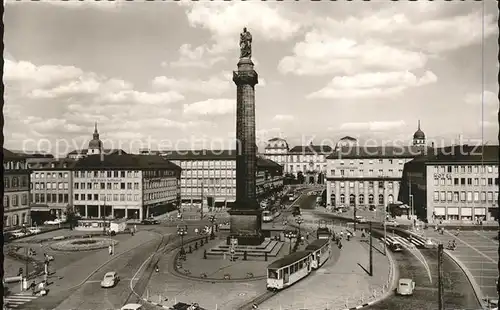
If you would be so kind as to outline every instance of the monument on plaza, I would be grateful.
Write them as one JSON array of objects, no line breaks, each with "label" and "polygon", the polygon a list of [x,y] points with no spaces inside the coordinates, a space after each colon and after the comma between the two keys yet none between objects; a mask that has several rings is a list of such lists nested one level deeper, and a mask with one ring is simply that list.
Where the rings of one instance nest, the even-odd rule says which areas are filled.
[{"label": "monument on plaza", "polygon": [[254,69],[254,65],[251,59],[252,53],[252,34],[245,27],[240,35],[240,58],[237,65],[238,70],[233,72],[233,80],[237,87],[236,116],[236,200],[233,207],[229,210],[230,218],[230,239],[238,239],[238,245],[260,245],[264,240],[261,227],[261,211],[256,198],[256,172],[257,154],[255,116],[255,86],[258,82],[258,74]]}]

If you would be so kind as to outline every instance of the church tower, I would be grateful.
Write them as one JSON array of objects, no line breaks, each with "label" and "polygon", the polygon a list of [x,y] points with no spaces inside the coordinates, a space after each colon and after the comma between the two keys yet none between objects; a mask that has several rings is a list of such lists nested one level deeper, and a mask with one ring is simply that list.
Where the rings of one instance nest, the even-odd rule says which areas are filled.
[{"label": "church tower", "polygon": [[87,155],[100,155],[102,152],[102,142],[99,138],[99,135],[97,127],[97,121],[95,124],[95,129],[93,134],[93,138],[89,143],[88,147],[88,151]]},{"label": "church tower", "polygon": [[418,120],[418,128],[416,132],[414,133],[413,138],[413,145],[416,146],[425,146],[426,142],[426,138],[424,133],[421,129],[420,124],[420,120]]}]

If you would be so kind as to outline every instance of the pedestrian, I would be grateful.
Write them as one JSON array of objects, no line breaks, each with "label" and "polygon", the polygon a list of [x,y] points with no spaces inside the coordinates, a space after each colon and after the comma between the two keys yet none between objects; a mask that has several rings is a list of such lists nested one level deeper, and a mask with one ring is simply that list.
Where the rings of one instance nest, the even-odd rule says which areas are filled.
[{"label": "pedestrian", "polygon": [[338,244],[338,248],[341,249],[342,249],[342,244],[340,241]]},{"label": "pedestrian", "polygon": [[194,230],[196,235],[200,234],[199,233],[199,232],[198,228],[194,228],[196,229]]},{"label": "pedestrian", "polygon": [[108,249],[109,253],[109,255],[112,255],[113,253],[112,245],[109,245]]},{"label": "pedestrian", "polygon": [[33,280],[30,285],[29,288],[30,289],[32,290],[32,294],[35,295],[36,293],[36,285],[35,280]]}]

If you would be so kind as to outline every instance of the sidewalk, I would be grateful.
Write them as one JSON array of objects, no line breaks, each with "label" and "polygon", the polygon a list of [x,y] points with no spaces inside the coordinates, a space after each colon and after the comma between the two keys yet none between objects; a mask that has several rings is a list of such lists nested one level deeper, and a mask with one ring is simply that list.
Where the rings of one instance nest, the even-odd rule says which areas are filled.
[{"label": "sidewalk", "polygon": [[[368,302],[383,295],[385,285],[387,285],[391,267],[387,258],[374,250],[373,262],[374,266],[374,276],[370,278],[361,266],[368,270],[368,247],[355,238],[350,241],[342,241],[343,247],[340,251],[334,242],[332,245],[332,257],[319,269],[304,279],[276,295],[259,306],[260,309],[306,309],[310,310],[343,309],[354,307]],[[335,256],[339,256],[336,262]],[[338,231],[340,228],[335,227]]]},{"label": "sidewalk", "polygon": [[[61,292],[69,290],[81,284],[93,273],[103,265],[124,253],[153,240],[159,240],[160,236],[155,233],[147,231],[138,231],[134,236],[130,236],[126,241],[121,241],[116,245],[114,255],[110,256],[107,249],[103,249],[87,256],[58,270],[49,277],[51,295],[55,295]],[[43,275],[34,280],[38,283],[43,280]]]}]

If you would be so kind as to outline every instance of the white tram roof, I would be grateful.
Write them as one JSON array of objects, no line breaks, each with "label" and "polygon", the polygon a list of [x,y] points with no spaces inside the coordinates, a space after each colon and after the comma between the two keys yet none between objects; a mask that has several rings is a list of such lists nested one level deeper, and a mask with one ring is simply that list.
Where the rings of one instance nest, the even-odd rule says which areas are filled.
[{"label": "white tram roof", "polygon": [[299,251],[286,256],[271,263],[267,268],[270,269],[279,269],[293,264],[305,258],[310,255],[310,251]]},{"label": "white tram roof", "polygon": [[317,239],[309,244],[305,249],[307,251],[313,251],[317,250],[321,248],[330,242],[330,240],[328,239]]}]

